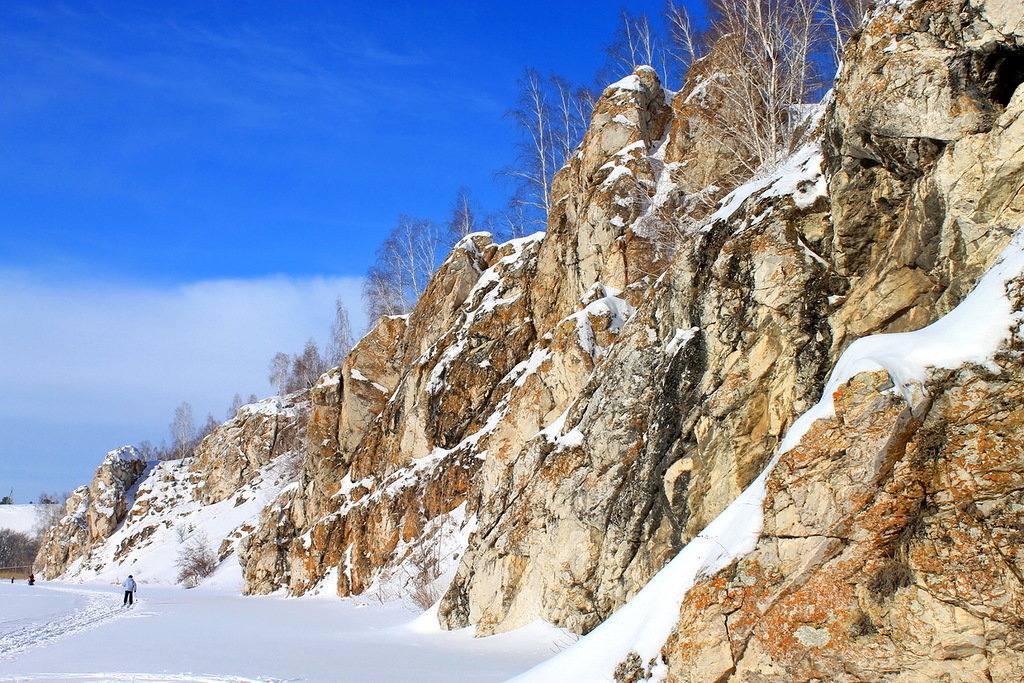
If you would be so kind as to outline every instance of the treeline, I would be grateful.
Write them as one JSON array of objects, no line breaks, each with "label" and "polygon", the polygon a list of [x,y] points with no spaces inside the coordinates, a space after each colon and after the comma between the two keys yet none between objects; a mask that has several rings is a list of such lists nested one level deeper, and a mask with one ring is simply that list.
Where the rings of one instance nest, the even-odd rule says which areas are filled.
[{"label": "treeline", "polygon": [[804,114],[801,106],[817,99],[834,76],[842,44],[855,30],[870,5],[870,0],[706,0],[699,14],[670,0],[659,17],[622,10],[615,35],[605,49],[605,61],[595,78],[596,87],[574,84],[555,73],[546,77],[530,67],[518,82],[519,99],[507,115],[519,135],[514,162],[495,174],[512,182],[511,193],[503,210],[480,213],[466,187],[458,189],[449,219],[442,223],[402,214],[380,247],[365,279],[363,294],[370,321],[382,315],[403,315],[411,309],[438,264],[460,237],[481,229],[495,234],[496,239],[518,237],[544,227],[550,209],[552,180],[584,137],[600,89],[645,65],[655,68],[666,87],[678,88],[692,66],[714,53],[717,72],[709,75],[704,87],[710,98],[720,103],[710,130],[719,138],[720,147],[735,158],[737,169],[733,184],[772,169],[790,153]]},{"label": "treeline", "polygon": [[[168,428],[169,439],[163,438],[158,445],[146,439],[135,446],[147,461],[160,460],[176,460],[190,455],[199,443],[222,422],[211,412],[202,423],[197,423],[192,405],[188,402],[183,402],[175,408],[173,418]],[[230,420],[244,404],[257,401],[258,397],[252,393],[246,401],[236,392],[226,413],[226,419]]]},{"label": "treeline", "polygon": [[312,387],[320,376],[333,367],[340,366],[354,342],[348,312],[341,298],[335,300],[335,316],[326,346],[322,351],[312,337],[307,341],[301,353],[293,354],[279,352],[270,360],[268,380],[278,393],[284,395]]},{"label": "treeline", "polygon": [[[30,500],[28,504],[37,504],[46,505],[61,504],[66,500],[69,495],[67,492],[62,493],[41,491],[35,500]],[[8,494],[0,498],[0,505],[15,505],[15,499],[13,488]]]},{"label": "treeline", "polygon": [[518,82],[520,95],[517,107],[507,113],[520,135],[515,162],[495,173],[511,182],[512,192],[501,210],[484,213],[475,202],[469,189],[461,186],[456,192],[448,218],[443,223],[402,213],[379,248],[364,281],[363,296],[369,320],[373,321],[384,315],[404,315],[410,311],[440,262],[460,239],[476,231],[488,231],[498,240],[519,237],[544,228],[550,207],[550,189],[555,173],[566,163],[586,130],[596,97],[593,89],[575,85],[557,75],[542,77],[536,69],[528,69]]},{"label": "treeline", "polygon": [[[311,387],[324,372],[340,364],[353,344],[353,338],[348,313],[340,298],[335,303],[335,318],[330,333],[329,341],[322,352],[314,339],[309,340],[301,353],[293,354],[279,352],[271,359],[268,379],[277,392],[283,395]],[[175,460],[190,456],[203,439],[221,424],[234,418],[243,405],[257,402],[259,398],[253,393],[246,399],[236,392],[222,420],[210,412],[203,422],[197,422],[192,405],[186,401],[177,406],[168,429],[169,438],[162,439],[158,445],[148,440],[142,442],[136,447],[147,461],[160,460]]]},{"label": "treeline", "polygon": [[2,528],[0,532],[0,569],[5,575],[12,575],[17,570],[29,571],[33,563],[39,547],[39,537],[8,529]]}]

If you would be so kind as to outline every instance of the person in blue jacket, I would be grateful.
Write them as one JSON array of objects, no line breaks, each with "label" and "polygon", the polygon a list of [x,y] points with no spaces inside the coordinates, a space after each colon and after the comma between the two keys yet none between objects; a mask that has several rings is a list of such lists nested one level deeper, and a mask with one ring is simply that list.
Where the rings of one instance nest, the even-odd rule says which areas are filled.
[{"label": "person in blue jacket", "polygon": [[132,575],[129,575],[127,579],[124,581],[123,586],[125,592],[124,595],[123,606],[129,606],[133,604],[134,594],[137,588],[136,583]]}]

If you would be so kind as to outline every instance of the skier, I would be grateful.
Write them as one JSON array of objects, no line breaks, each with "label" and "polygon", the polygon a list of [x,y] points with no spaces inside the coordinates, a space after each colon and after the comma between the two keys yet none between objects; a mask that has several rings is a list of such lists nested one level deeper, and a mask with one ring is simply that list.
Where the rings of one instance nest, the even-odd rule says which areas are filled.
[{"label": "skier", "polygon": [[34,574],[30,574],[28,580],[28,585],[33,586],[35,582],[35,578]]},{"label": "skier", "polygon": [[133,605],[134,592],[136,591],[137,587],[136,582],[130,574],[123,584],[123,587],[125,591],[124,596],[123,606],[129,606]]}]

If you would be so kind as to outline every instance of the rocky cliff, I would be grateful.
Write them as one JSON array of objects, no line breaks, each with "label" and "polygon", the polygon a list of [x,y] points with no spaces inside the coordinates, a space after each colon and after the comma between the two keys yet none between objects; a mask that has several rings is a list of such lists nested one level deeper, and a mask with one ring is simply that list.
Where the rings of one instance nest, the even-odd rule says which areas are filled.
[{"label": "rocky cliff", "polygon": [[[702,227],[688,274],[686,248],[665,279],[684,274],[680,290],[688,293],[702,273],[729,275],[697,288],[697,311],[722,300],[737,302],[694,324],[690,343],[719,343],[697,365],[705,382],[723,365],[730,381],[709,385],[688,413],[697,417],[685,489],[698,495],[686,513],[698,534],[641,597],[564,657],[523,680],[548,680],[606,658],[591,674],[623,680],[992,680],[1017,681],[1024,651],[1015,599],[1022,585],[1020,455],[1015,394],[1021,368],[1018,347],[1020,257],[984,303],[952,313],[1024,223],[1021,110],[1024,106],[1024,25],[1019,2],[902,2],[882,5],[848,47],[843,68],[821,121],[818,148],[796,154],[788,169],[739,189]],[[809,154],[821,170],[821,178],[792,176],[793,164]],[[746,486],[774,451],[780,460],[738,498],[723,486]],[[983,329],[992,347],[979,355],[962,336]],[[825,371],[833,373],[819,410],[807,411],[820,392]],[[677,294],[654,306],[661,317],[686,297]],[[874,335],[920,329],[936,321],[922,337]],[[675,615],[659,610],[658,599],[677,606]],[[801,196],[820,183],[821,198]],[[718,460],[709,471],[700,466],[709,456]],[[707,523],[732,498],[736,503]],[[946,355],[931,353],[941,340]],[[806,424],[791,427],[802,412]],[[762,305],[763,319],[750,321]]]},{"label": "rocky cliff", "polygon": [[[1016,274],[1004,278],[986,316],[946,318],[976,287],[1024,222],[1023,33],[1021,4],[1007,0],[901,1],[882,4],[848,45],[835,89],[800,125],[806,134],[784,165],[739,184],[742,168],[708,129],[717,118],[715,50],[692,70],[680,93],[667,92],[647,67],[605,89],[579,150],[555,177],[548,231],[497,245],[483,232],[465,237],[444,261],[409,316],[384,318],[309,393],[309,419],[295,484],[281,489],[246,526],[230,532],[248,592],[304,592],[327,586],[341,594],[438,599],[441,624],[489,635],[541,618],[584,634],[604,624],[572,650],[610,641],[600,676],[686,680],[926,680],[948,674],[955,680],[1008,680],[1021,655],[1019,618],[1021,473],[1016,401],[1020,360],[1000,301],[1019,311]],[[191,501],[222,506],[274,464],[265,426],[255,442],[224,426],[191,461],[159,476],[186,478]],[[890,350],[849,371],[842,359],[877,335],[952,328],[940,319],[986,331],[1002,345],[952,363]],[[670,606],[664,629],[637,646],[615,624],[660,602]],[[138,493],[120,533],[143,544],[148,508]],[[730,523],[743,542],[723,545]],[[59,574],[80,549],[52,565]],[[729,552],[714,556],[709,538]]]}]

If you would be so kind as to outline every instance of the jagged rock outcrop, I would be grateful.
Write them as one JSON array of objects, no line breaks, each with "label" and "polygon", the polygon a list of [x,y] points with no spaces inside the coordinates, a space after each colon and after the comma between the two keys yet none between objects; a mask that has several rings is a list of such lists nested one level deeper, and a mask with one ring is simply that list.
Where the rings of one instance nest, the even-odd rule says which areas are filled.
[{"label": "jagged rock outcrop", "polygon": [[426,529],[432,538],[444,524],[428,522],[454,514],[463,505],[481,464],[474,444],[465,438],[480,429],[499,396],[493,396],[495,385],[506,376],[536,336],[528,316],[530,298],[522,286],[535,266],[538,236],[498,246],[482,233],[465,238],[435,274],[422,300],[408,317],[385,319],[350,352],[342,368],[325,376],[313,392],[316,432],[324,436],[311,438],[300,491],[290,492],[265,514],[259,531],[248,542],[244,557],[249,590],[262,593],[286,584],[292,592],[305,592],[338,566],[337,587],[342,594],[362,593],[371,588],[382,568],[396,568],[404,562]]},{"label": "jagged rock outcrop", "polygon": [[1020,161],[1024,135],[1019,98],[1011,97],[1024,79],[1024,27],[1019,3],[975,0],[967,3],[941,1],[882,7],[847,48],[826,127],[826,154],[834,231],[832,264],[852,282],[843,307],[832,316],[834,342],[840,349],[856,338],[880,329],[900,331],[918,328],[954,307],[1003,246],[1019,221],[1022,207],[1019,191],[1024,175]]},{"label": "jagged rock outcrop", "polygon": [[65,515],[56,525],[45,532],[35,564],[35,570],[45,578],[52,579],[63,573],[71,563],[79,559],[105,540],[124,519],[131,503],[131,490],[146,468],[146,461],[134,447],[124,446],[106,454],[91,483],[75,490],[65,503]]},{"label": "jagged rock outcrop", "polygon": [[1009,342],[986,364],[967,363],[951,369],[931,369],[922,385],[894,386],[901,373],[867,372],[852,377],[833,394],[834,416],[817,420],[796,446],[783,454],[767,481],[763,530],[754,550],[692,588],[682,606],[678,625],[662,652],[672,680],[832,680],[836,681],[1017,680],[1024,658],[1024,620],[1017,606],[1024,595],[1024,435],[1020,394],[1024,369],[1020,349],[1024,278],[1019,274],[1005,286],[1014,313]]},{"label": "jagged rock outcrop", "polygon": [[[687,234],[671,267],[654,286],[569,411],[560,444],[533,446],[500,478],[502,485],[482,506],[478,530],[442,610],[451,625],[519,624],[538,614],[581,631],[596,625],[634,591],[684,543],[715,517],[760,472],[791,422],[816,399],[826,373],[850,341],[865,334],[908,330],[929,323],[960,301],[1013,233],[1021,212],[1020,99],[986,99],[988,93],[1007,90],[1006,76],[986,70],[986,51],[1004,55],[1000,68],[1014,78],[1005,49],[1021,38],[994,33],[988,25],[1010,25],[1008,5],[975,3],[962,15],[945,3],[928,3],[881,10],[853,47],[819,133],[829,142],[820,152],[808,146],[775,176],[749,184],[698,229]],[[970,115],[943,130],[944,144],[928,157],[927,121],[936,102],[954,102],[964,88],[978,97]],[[893,83],[918,79],[927,79],[929,96],[893,102],[871,94],[891,92]],[[935,62],[916,53],[939,40],[945,41],[942,66],[951,76],[932,79]],[[896,135],[887,125],[901,116],[907,121],[898,146],[878,143]],[[886,107],[902,109],[891,118]]]},{"label": "jagged rock outcrop", "polygon": [[193,495],[202,505],[212,505],[235,495],[240,489],[258,476],[260,471],[281,454],[300,452],[304,449],[308,409],[303,396],[293,396],[281,400],[271,399],[244,406],[236,417],[221,425],[200,442],[187,462],[187,470],[193,477],[196,487]]},{"label": "jagged rock outcrop", "polygon": [[[642,289],[625,285],[645,276],[653,245],[626,228],[642,207],[621,200],[635,194],[636,177],[653,178],[654,168],[646,155],[663,135],[670,112],[653,70],[643,69],[608,89],[595,111],[595,125],[578,153],[556,180],[558,200],[549,232],[497,246],[483,235],[472,236],[459,245],[438,271],[402,330],[386,319],[400,339],[377,328],[352,351],[338,378],[333,413],[358,415],[367,420],[362,439],[346,441],[328,435],[310,445],[302,493],[291,492],[266,514],[260,531],[250,539],[245,555],[250,590],[262,592],[287,584],[292,591],[305,591],[338,566],[338,589],[343,595],[369,590],[382,570],[401,564],[414,546],[429,542],[421,536],[427,522],[449,515],[466,503],[467,525],[480,506],[482,481],[501,476],[500,468],[481,469],[487,462],[516,462],[524,444],[557,419],[584,384],[634,308],[628,299],[642,295]],[[383,388],[369,401],[357,391],[367,381]],[[323,489],[328,498],[314,493],[317,481],[336,481],[334,490]],[[386,357],[390,368],[405,369],[383,380],[380,366]],[[349,391],[354,369],[364,383]]]},{"label": "jagged rock outcrop", "polygon": [[89,487],[77,489],[66,504],[67,515],[44,536],[35,566],[44,577],[76,580],[116,578],[132,571],[142,581],[176,582],[175,562],[181,548],[190,544],[204,546],[222,562],[235,552],[238,541],[253,529],[260,512],[282,489],[296,478],[305,441],[306,405],[301,394],[281,399],[269,399],[242,407],[234,418],[214,430],[196,448],[193,454],[180,460],[147,463],[134,448],[126,447],[108,454]]},{"label": "jagged rock outcrop", "polygon": [[[1019,530],[1021,448],[1014,398],[1021,371],[1020,356],[1012,349],[998,357],[998,370],[975,367],[935,372],[911,407],[884,388],[892,386],[885,376],[859,376],[836,394],[836,418],[816,425],[798,448],[786,453],[770,478],[764,534],[754,553],[699,584],[687,595],[675,633],[663,651],[669,680],[1016,680],[1024,651],[1018,614],[1005,606],[1020,590],[1024,564],[1014,548]],[[842,281],[833,306],[826,306],[833,358],[854,339],[869,333],[918,329],[958,305],[1021,224],[1024,159],[1020,156],[1024,25],[1018,4],[928,2],[883,6],[850,47],[825,122],[825,154],[832,237],[809,244]],[[652,673],[636,664],[619,669],[625,680]]]}]

